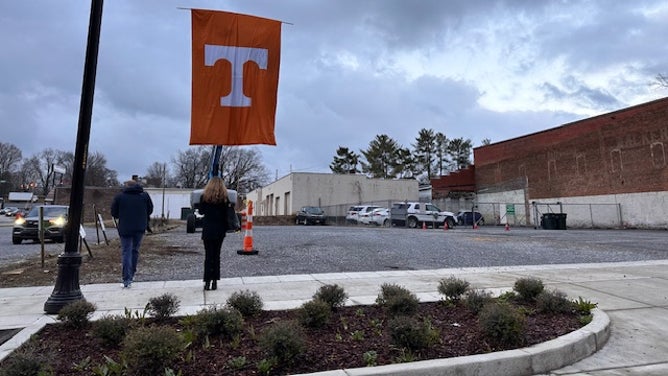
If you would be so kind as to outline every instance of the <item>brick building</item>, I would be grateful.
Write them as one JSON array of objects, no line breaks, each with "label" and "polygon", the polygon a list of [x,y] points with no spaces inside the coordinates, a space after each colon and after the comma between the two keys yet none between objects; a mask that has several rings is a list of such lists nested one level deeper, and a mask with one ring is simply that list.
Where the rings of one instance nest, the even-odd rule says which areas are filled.
[{"label": "brick building", "polygon": [[[567,213],[569,226],[604,227],[668,228],[668,97],[606,114],[574,122],[536,133],[480,147],[474,148],[475,172],[475,189],[479,203],[513,203],[513,210],[519,204],[525,215],[527,224],[535,224],[540,213],[553,210]],[[505,217],[502,209],[493,214],[499,219]]]}]

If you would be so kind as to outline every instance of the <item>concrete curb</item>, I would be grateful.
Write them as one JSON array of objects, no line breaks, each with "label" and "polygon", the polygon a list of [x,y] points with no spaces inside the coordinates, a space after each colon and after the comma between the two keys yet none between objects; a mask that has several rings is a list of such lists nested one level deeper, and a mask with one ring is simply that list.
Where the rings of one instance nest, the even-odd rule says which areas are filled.
[{"label": "concrete curb", "polygon": [[294,376],[371,376],[380,375],[403,376],[407,375],[416,376],[455,375],[462,376],[533,375],[542,374],[574,363],[600,350],[607,341],[610,335],[610,320],[606,313],[598,309],[592,309],[593,318],[591,323],[575,331],[550,341],[525,348],[485,354],[451,358],[420,361],[408,363],[361,368],[335,370],[305,374]]}]

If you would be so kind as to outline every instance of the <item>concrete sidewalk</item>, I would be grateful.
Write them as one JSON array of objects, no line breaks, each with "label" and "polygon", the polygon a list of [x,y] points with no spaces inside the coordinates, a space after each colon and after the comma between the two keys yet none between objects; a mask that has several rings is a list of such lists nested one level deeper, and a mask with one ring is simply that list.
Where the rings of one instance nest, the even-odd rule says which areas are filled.
[{"label": "concrete sidewalk", "polygon": [[[472,287],[485,289],[496,294],[510,290],[517,279],[529,276],[542,279],[548,289],[559,289],[575,299],[580,296],[597,304],[610,320],[610,337],[606,344],[596,353],[573,364],[548,373],[552,375],[668,375],[668,301],[668,259],[659,261],[594,264],[579,264],[400,271],[273,276],[224,279],[220,281],[218,290],[204,292],[200,281],[135,282],[131,289],[122,289],[120,284],[101,284],[80,286],[84,297],[97,305],[96,317],[112,313],[123,313],[125,309],[142,310],[149,299],[167,292],[177,295],[181,302],[180,314],[193,314],[207,305],[224,303],[234,291],[249,290],[259,293],[267,309],[295,308],[311,298],[320,286],[335,283],[343,287],[350,297],[350,304],[372,304],[377,296],[381,283],[397,283],[417,294],[420,299],[432,301],[440,299],[437,289],[438,281],[453,275],[471,283]],[[0,329],[26,328],[0,347],[1,360],[45,324],[56,321],[53,316],[44,314],[43,306],[54,287],[0,288]],[[329,372],[328,375],[394,374],[430,375],[435,371],[416,364],[407,363],[398,371],[367,368],[361,373],[354,370]],[[459,358],[444,361],[470,368],[469,372],[457,374],[485,374],[479,367],[483,360],[477,356],[466,362]],[[507,351],[504,357],[517,355]],[[501,372],[497,367],[496,374],[513,374]],[[561,351],[565,353],[570,349],[565,346]]]}]

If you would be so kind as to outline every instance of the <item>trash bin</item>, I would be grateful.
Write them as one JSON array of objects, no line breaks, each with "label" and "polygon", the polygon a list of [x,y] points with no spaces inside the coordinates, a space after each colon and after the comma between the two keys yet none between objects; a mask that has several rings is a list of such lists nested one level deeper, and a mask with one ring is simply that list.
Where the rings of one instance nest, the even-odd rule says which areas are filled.
[{"label": "trash bin", "polygon": [[181,220],[186,220],[189,214],[190,214],[194,211],[189,207],[182,207],[181,210]]},{"label": "trash bin", "polygon": [[559,230],[565,230],[567,229],[566,224],[566,220],[567,214],[565,213],[558,213],[554,214],[556,220],[556,224],[555,228]]},{"label": "trash bin", "polygon": [[541,220],[541,226],[542,228],[547,230],[556,229],[557,227],[557,221],[556,217],[554,213],[546,213],[542,215]]}]

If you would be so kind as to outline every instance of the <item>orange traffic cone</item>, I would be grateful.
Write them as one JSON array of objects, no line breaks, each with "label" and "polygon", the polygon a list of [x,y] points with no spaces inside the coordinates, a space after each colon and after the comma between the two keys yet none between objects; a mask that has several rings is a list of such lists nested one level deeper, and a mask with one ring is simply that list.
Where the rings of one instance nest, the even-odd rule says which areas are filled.
[{"label": "orange traffic cone", "polygon": [[508,223],[506,223],[505,226],[505,231],[510,231],[510,228]]},{"label": "orange traffic cone", "polygon": [[444,231],[447,231],[449,228],[448,223],[446,220],[444,223],[443,229],[444,227]]},{"label": "orange traffic cone", "polygon": [[426,230],[426,222],[423,222],[422,225],[422,229],[425,230]]},{"label": "orange traffic cone", "polygon": [[252,225],[253,205],[252,201],[248,201],[248,210],[246,215],[246,219],[245,234],[243,241],[243,249],[237,251],[237,254],[242,255],[257,255],[258,251],[253,249],[252,229]]}]

